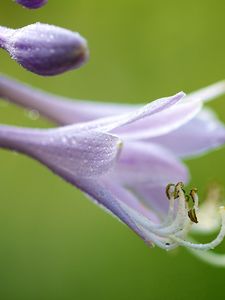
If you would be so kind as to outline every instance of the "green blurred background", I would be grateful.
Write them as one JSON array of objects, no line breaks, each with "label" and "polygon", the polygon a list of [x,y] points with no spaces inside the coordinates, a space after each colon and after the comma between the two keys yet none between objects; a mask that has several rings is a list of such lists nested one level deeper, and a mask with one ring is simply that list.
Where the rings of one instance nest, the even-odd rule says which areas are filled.
[{"label": "green blurred background", "polygon": [[[224,297],[225,289],[225,269],[217,269],[202,263],[182,248],[170,254],[158,249],[150,249],[134,234],[126,227],[87,200],[83,194],[54,175],[36,162],[23,156],[0,150],[0,188],[1,192],[0,205],[0,300],[79,299],[207,299]],[[170,95],[181,90],[188,92],[225,78],[225,0],[153,1],[149,0],[116,0],[112,1],[94,0],[49,0],[48,6],[36,11],[27,11],[9,0],[1,0],[0,19],[1,26],[20,27],[38,21],[54,24],[79,32],[88,39],[91,53],[90,62],[81,69],[53,78],[42,78],[25,71],[9,58],[8,54],[1,51],[0,72],[4,73],[48,91],[71,97],[107,101],[118,101],[138,103],[150,101],[158,97]],[[210,180],[216,179],[225,185],[225,148],[188,162],[192,175],[192,183],[199,188],[201,194]],[[23,110],[0,102],[0,115],[1,123],[5,123],[38,127],[48,127],[53,125],[43,119],[31,120]],[[217,111],[220,118],[225,121],[225,96],[209,105]],[[220,250],[225,252],[225,242]]]}]

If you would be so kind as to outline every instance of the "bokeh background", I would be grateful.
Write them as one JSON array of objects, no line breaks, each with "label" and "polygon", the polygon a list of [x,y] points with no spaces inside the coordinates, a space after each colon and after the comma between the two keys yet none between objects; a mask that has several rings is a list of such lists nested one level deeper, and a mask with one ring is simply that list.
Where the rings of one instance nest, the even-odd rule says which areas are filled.
[{"label": "bokeh background", "polygon": [[[150,249],[134,234],[126,227],[87,200],[82,193],[60,179],[38,163],[23,156],[0,150],[0,300],[21,300],[117,299],[208,299],[224,297],[225,289],[225,269],[214,268],[199,261],[184,249],[170,253],[157,249]],[[119,102],[142,103],[183,90],[189,92],[225,78],[225,2],[221,0],[158,1],[146,0],[116,0],[112,1],[94,0],[50,0],[48,5],[38,11],[29,11],[20,7],[10,0],[1,0],[0,17],[1,26],[20,27],[38,21],[54,24],[79,32],[88,39],[91,55],[89,63],[82,68],[54,78],[42,78],[25,71],[9,58],[8,53],[0,52],[0,72],[4,73],[48,91],[76,98]],[[198,187],[202,195],[209,180],[217,180],[225,185],[225,148],[188,162],[192,175],[192,184]],[[49,127],[54,125],[43,119],[33,120],[28,117],[27,112],[1,101],[0,106],[0,119],[2,123],[40,127]],[[225,121],[225,96],[208,105],[215,109],[221,119]],[[225,251],[224,243],[219,250]]]}]

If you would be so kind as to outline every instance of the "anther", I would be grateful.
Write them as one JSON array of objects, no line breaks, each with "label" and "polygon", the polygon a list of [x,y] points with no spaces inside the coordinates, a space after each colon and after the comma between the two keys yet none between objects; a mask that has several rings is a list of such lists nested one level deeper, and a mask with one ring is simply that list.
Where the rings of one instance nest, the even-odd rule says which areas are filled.
[{"label": "anther", "polygon": [[191,209],[188,211],[188,215],[191,221],[195,223],[198,223],[198,219],[197,218],[195,209],[193,209],[195,208]]},{"label": "anther", "polygon": [[166,188],[166,192],[165,190],[167,198],[170,200],[171,196],[171,192],[170,191],[171,187],[175,187],[175,185],[171,183],[167,185]]},{"label": "anther", "polygon": [[180,188],[184,193],[185,195],[184,189],[183,191],[184,186],[183,182],[178,182],[175,186],[174,197],[176,200],[179,196],[179,194]]},{"label": "anther", "polygon": [[191,197],[194,204],[195,202],[195,198],[197,193],[197,189],[195,188],[191,189],[191,190],[189,194]]}]

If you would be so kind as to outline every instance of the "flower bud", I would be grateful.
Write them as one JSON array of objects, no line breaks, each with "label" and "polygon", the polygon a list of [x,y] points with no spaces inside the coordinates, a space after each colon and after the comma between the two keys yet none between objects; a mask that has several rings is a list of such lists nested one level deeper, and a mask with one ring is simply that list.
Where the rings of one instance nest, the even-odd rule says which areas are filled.
[{"label": "flower bud", "polygon": [[72,69],[80,67],[83,63],[87,61],[89,55],[86,41],[79,33],[75,33],[69,30],[46,24],[36,23],[16,30],[0,27],[0,47],[8,51],[11,57],[26,69],[34,73],[44,76],[56,75]]},{"label": "flower bud", "polygon": [[25,7],[31,9],[36,9],[41,7],[46,4],[48,0],[16,0],[17,3],[20,4]]}]

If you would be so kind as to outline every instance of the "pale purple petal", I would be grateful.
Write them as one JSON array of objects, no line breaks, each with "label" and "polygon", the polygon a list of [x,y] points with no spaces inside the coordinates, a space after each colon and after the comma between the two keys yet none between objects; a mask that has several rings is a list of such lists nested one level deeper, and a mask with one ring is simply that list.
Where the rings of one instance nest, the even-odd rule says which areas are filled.
[{"label": "pale purple petal", "polygon": [[140,107],[140,105],[116,104],[111,103],[109,104],[103,103],[84,100],[74,100],[44,92],[6,77],[4,76],[0,76],[0,97],[6,99],[11,102],[26,108],[28,109],[37,110],[40,114],[61,125],[68,125],[73,123],[89,121],[103,117],[124,113],[134,110]]},{"label": "pale purple petal", "polygon": [[[137,184],[135,187],[135,192],[136,194],[142,201],[145,204],[146,208],[152,212],[152,214],[155,214],[158,218],[162,220],[166,218],[165,217],[168,211],[169,205],[169,201],[166,195],[165,190],[166,185],[160,185],[160,183],[157,184],[159,185],[152,186],[154,185],[142,184]],[[179,180],[177,181],[173,181],[173,183],[179,182]]]},{"label": "pale purple petal", "polygon": [[138,227],[136,223],[120,204],[122,202],[126,203],[130,201],[129,197],[133,198],[132,195],[122,188],[118,189],[113,185],[110,185],[109,181],[105,180],[101,181],[101,182],[93,180],[78,180],[74,181],[69,175],[68,181],[75,185],[89,196],[92,200],[103,208],[110,212],[126,224],[136,233],[148,244],[151,245],[151,241],[147,240],[145,235],[142,230]]},{"label": "pale purple petal", "polygon": [[118,160],[115,171],[115,176],[113,177],[113,181],[124,185],[136,195],[141,203],[146,207],[154,211],[162,212],[165,214],[168,208],[168,201],[166,201],[165,192],[165,188],[168,183],[187,182],[189,177],[188,171],[185,165],[180,161],[171,153],[159,145],[151,143],[131,142],[125,143]]},{"label": "pale purple petal", "polygon": [[193,118],[200,111],[202,107],[202,103],[198,102],[186,101],[186,96],[181,102],[176,105],[172,106],[166,110],[162,111],[159,113],[151,116],[151,117],[140,120],[140,121],[127,126],[120,129],[116,129],[114,132],[119,135],[123,138],[134,140],[135,139],[139,139],[137,140],[143,139],[150,138],[166,134],[178,128]]},{"label": "pale purple petal", "polygon": [[[151,116],[158,115],[164,111],[169,109],[170,107],[174,106],[183,98],[185,94],[181,92],[173,96],[159,99],[152,102],[134,111],[116,116],[104,118],[87,123],[83,124],[84,125],[80,124],[80,128],[84,127],[89,129],[94,128],[95,130],[99,130],[109,132],[115,132],[115,133],[119,132],[118,128],[122,128],[123,127],[127,129],[134,123],[139,123],[143,119],[147,118]],[[70,128],[70,126],[67,127]],[[117,135],[120,136],[120,134]]]},{"label": "pale purple petal", "polygon": [[[156,213],[149,209],[150,206],[149,203],[146,206],[145,201],[142,201],[142,197],[138,197],[140,196],[136,194],[136,188],[134,192],[133,192],[131,187],[127,186],[128,185],[123,185],[119,178],[118,173],[117,176],[117,180],[112,180],[113,176],[113,175],[109,174],[111,175],[106,179],[108,180],[104,180],[103,179],[105,188],[111,191],[113,191],[113,194],[117,197],[119,201],[125,204],[129,207],[140,213],[142,215],[155,222],[155,223],[159,223],[159,218],[158,218]],[[165,203],[163,203],[163,204],[165,208]],[[165,186],[164,189],[165,191]],[[169,201],[164,201],[167,202]]]},{"label": "pale purple petal", "polygon": [[208,109],[203,109],[196,117],[189,122],[183,126],[172,132],[168,134],[153,138],[149,139],[149,141],[159,144],[173,152],[176,155],[180,157],[185,157],[192,156],[200,154],[218,147],[225,143],[225,129],[224,125],[220,122],[212,111]]},{"label": "pale purple petal", "polygon": [[24,153],[42,162],[54,171],[59,169],[63,172],[70,172],[74,177],[96,177],[106,172],[114,166],[114,163],[120,150],[120,140],[116,137],[106,133],[90,131],[77,132],[75,127],[73,132],[65,132],[64,129],[40,130],[20,128],[5,126],[0,126],[0,147],[11,149]]},{"label": "pale purple petal", "polygon": [[189,101],[200,101],[207,102],[212,100],[224,94],[225,92],[225,81],[221,81],[214,84],[213,84],[201,89],[188,94],[185,98]]},{"label": "pale purple petal", "polygon": [[0,79],[0,96],[5,98],[17,104],[33,109],[38,110],[40,113],[57,122],[64,125],[76,122],[81,122],[91,120],[104,116],[120,115],[116,117],[114,122],[111,121],[115,119],[109,118],[107,122],[103,122],[111,124],[106,127],[107,131],[127,124],[160,112],[175,104],[184,97],[185,94],[181,92],[173,96],[156,100],[144,106],[107,104],[94,103],[79,100],[74,102],[67,99],[44,93],[40,91],[34,90],[26,86],[1,76]]},{"label": "pale purple petal", "polygon": [[170,182],[175,182],[182,181],[186,182],[188,179],[188,175],[186,167],[169,151],[159,145],[151,143],[139,142],[128,142],[124,143],[123,148],[120,154],[116,168],[116,174],[117,178],[125,184],[130,184],[143,183],[151,184],[154,186],[160,182],[165,186]]}]

